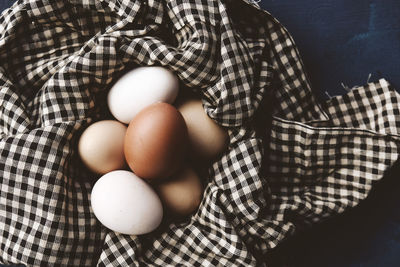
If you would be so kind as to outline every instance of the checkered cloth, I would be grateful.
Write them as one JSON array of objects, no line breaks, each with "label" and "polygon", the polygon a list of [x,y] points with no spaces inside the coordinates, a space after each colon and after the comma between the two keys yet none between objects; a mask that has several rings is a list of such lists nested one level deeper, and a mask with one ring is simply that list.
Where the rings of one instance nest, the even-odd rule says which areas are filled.
[{"label": "checkered cloth", "polygon": [[[242,0],[183,0],[171,1],[95,0],[20,0],[0,16],[0,262],[8,264],[22,263],[31,266],[218,266],[266,266],[265,255],[293,233],[353,207],[366,198],[374,184],[397,159],[400,142],[399,133],[400,95],[384,80],[353,89],[343,96],[337,96],[325,101],[318,101],[312,92],[299,55],[290,35],[280,23],[253,3]],[[161,65],[173,71],[180,78],[182,90],[194,91],[201,94],[205,110],[215,121],[229,129],[230,142],[229,149],[209,167],[205,180],[207,184],[199,210],[185,221],[164,225],[154,232],[143,236],[128,236],[115,233],[102,226],[95,218],[90,206],[90,194],[95,176],[83,166],[77,154],[77,142],[83,129],[94,121],[111,117],[106,105],[107,90],[124,72],[142,65]]]}]

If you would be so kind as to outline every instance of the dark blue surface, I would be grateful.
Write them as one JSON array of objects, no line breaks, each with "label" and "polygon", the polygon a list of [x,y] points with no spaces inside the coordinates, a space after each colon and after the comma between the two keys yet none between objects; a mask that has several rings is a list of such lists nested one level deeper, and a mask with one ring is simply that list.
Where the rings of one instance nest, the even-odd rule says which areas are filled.
[{"label": "dark blue surface", "polygon": [[315,267],[319,266],[330,267],[340,266],[361,267],[400,266],[400,215],[399,211],[400,201],[399,189],[400,185],[399,175],[400,171],[400,161],[385,176],[384,180],[378,184],[367,200],[363,202],[357,207],[343,215],[329,220],[311,229],[305,231],[289,239],[274,251],[267,260],[273,266],[304,266]]},{"label": "dark blue surface", "polygon": [[[394,0],[288,0],[262,0],[259,4],[282,22],[293,36],[303,58],[314,88],[322,92],[326,90],[332,95],[346,93],[341,87],[342,82],[348,86],[363,85],[367,80],[368,74],[372,74],[371,81],[383,77],[388,79],[395,87],[400,88],[400,0]],[[290,239],[275,250],[267,260],[274,265],[313,266],[400,266],[400,176],[400,167],[396,167],[382,182],[368,200],[346,214],[332,219]],[[13,0],[0,0],[0,10],[12,4]]]},{"label": "dark blue surface", "polygon": [[293,36],[303,58],[314,88],[320,91],[327,91],[332,95],[345,93],[341,88],[341,82],[350,87],[365,84],[370,73],[373,75],[371,81],[384,77],[388,79],[396,88],[400,88],[400,0],[394,0],[301,0],[262,0],[259,4],[282,22]]},{"label": "dark blue surface", "polygon": [[[341,86],[342,82],[349,87],[366,84],[369,73],[372,73],[371,82],[382,77],[388,79],[396,89],[400,89],[400,0],[351,0],[261,0],[260,5],[282,22],[293,36],[301,54],[314,88],[319,90],[322,97],[325,90],[334,95],[346,93]],[[272,266],[371,266],[400,266],[400,167],[396,167],[391,173],[387,175],[368,200],[346,214],[330,220],[290,239],[275,250],[268,259]]]},{"label": "dark blue surface", "polygon": [[2,11],[6,8],[7,8],[12,5],[15,1],[13,0],[0,0],[0,11]]}]

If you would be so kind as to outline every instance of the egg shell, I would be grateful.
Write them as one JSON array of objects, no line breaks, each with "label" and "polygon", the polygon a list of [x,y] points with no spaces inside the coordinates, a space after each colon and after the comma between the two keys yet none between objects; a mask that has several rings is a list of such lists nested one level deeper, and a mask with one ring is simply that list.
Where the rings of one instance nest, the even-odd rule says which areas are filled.
[{"label": "egg shell", "polygon": [[130,71],[124,75],[113,85],[108,94],[107,99],[109,110],[116,119],[123,123],[128,124],[139,111],[151,104],[159,101],[169,103],[173,103],[177,96],[179,88],[178,78],[172,72],[165,68],[157,66],[153,66],[149,67],[139,67]]},{"label": "egg shell", "polygon": [[229,143],[229,137],[226,130],[215,122],[215,121],[208,116],[203,107],[202,102],[200,99],[189,98],[178,105],[178,109],[183,116],[188,129],[189,142],[192,153],[190,155],[195,159],[206,161],[213,159],[226,149]]},{"label": "egg shell", "polygon": [[170,176],[180,168],[184,159],[187,150],[188,142],[187,129],[183,118],[176,108],[169,104],[160,102],[151,105],[139,112],[130,123],[126,133],[124,147],[125,156],[128,164],[132,171],[141,178],[148,179],[165,178]]},{"label": "egg shell", "polygon": [[203,189],[200,178],[194,170],[190,167],[185,167],[178,173],[169,179],[162,182],[154,185],[157,192],[165,208],[172,213],[176,215],[182,216],[186,216],[194,212],[199,206],[202,199]]},{"label": "egg shell", "polygon": [[103,225],[112,230],[123,234],[134,235],[139,235],[148,233],[156,229],[161,223],[163,215],[163,208],[159,198],[155,192],[146,182],[129,171],[121,170],[117,170],[108,173],[102,176],[95,184],[92,190],[91,197],[91,206],[96,217]]},{"label": "egg shell", "polygon": [[81,159],[86,166],[95,173],[102,174],[115,170],[124,168],[126,165],[124,153],[124,138],[126,133],[127,127],[123,124],[117,121],[109,120],[102,120],[94,123],[84,130],[84,131],[80,137],[78,145],[78,151]]}]

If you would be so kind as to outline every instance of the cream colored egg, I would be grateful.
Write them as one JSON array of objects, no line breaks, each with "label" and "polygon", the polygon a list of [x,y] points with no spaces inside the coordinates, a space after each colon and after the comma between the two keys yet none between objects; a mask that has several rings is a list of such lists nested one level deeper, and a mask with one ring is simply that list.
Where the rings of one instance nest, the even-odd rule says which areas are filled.
[{"label": "cream colored egg", "polygon": [[162,220],[163,216],[163,208],[160,199],[152,188],[142,179],[131,172],[123,170],[116,170],[108,173],[102,176],[95,184],[92,190],[91,197],[91,203],[92,209],[96,217],[103,225],[112,230],[123,234],[134,235],[139,235],[149,233],[158,227]]},{"label": "cream colored egg", "polygon": [[173,177],[172,178],[155,185],[155,188],[163,204],[168,210],[174,214],[181,216],[185,216],[190,214],[194,212],[199,206],[202,199],[203,192],[203,188],[199,177],[193,169],[189,167],[186,167]]},{"label": "cream colored egg", "polygon": [[178,109],[182,114],[187,125],[191,149],[193,150],[193,154],[197,159],[210,160],[214,158],[226,149],[229,141],[227,131],[208,116],[203,108],[201,100],[191,98],[178,105]]},{"label": "cream colored egg", "polygon": [[111,171],[124,168],[126,165],[123,148],[124,144],[124,139],[127,127],[123,124],[117,121],[111,120],[105,120],[96,122],[89,126],[82,134],[79,141],[78,148],[79,154],[84,164],[92,171],[99,174],[104,174]]}]

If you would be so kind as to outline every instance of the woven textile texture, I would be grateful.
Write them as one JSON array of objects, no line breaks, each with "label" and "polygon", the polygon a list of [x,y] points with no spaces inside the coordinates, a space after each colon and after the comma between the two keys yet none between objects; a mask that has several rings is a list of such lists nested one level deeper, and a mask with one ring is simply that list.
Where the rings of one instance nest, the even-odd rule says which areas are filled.
[{"label": "woven textile texture", "polygon": [[[270,15],[252,3],[241,0],[180,0],[176,1],[88,0],[20,0],[1,14],[0,24],[0,263],[33,266],[255,266],[269,265],[263,259],[269,251],[298,230],[345,211],[366,198],[374,184],[397,159],[400,142],[399,131],[400,96],[385,80],[352,89],[348,94],[320,102],[314,97],[295,44],[286,29]],[[77,142],[83,129],[95,121],[110,117],[106,104],[106,95],[113,83],[125,72],[136,66],[164,65],[179,77],[181,89],[200,94],[207,115],[229,130],[229,149],[210,165],[203,178],[206,186],[199,210],[185,221],[165,224],[154,232],[143,236],[128,236],[115,233],[105,228],[96,220],[90,207],[90,192],[96,177],[83,167],[77,154]]]}]

